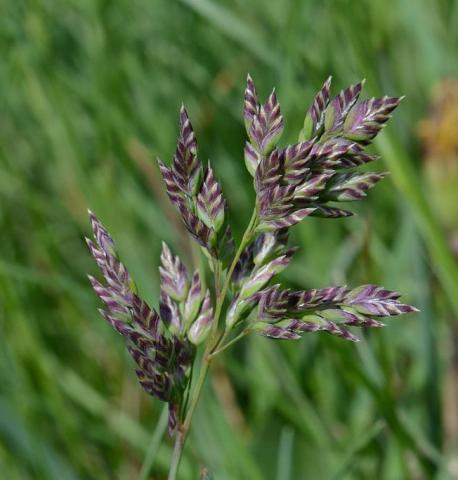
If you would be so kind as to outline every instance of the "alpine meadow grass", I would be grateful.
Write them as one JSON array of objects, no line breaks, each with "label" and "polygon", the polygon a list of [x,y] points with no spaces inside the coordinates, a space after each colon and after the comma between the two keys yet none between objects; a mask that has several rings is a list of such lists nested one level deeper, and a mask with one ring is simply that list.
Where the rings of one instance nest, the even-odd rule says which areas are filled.
[{"label": "alpine meadow grass", "polygon": [[[17,480],[163,480],[168,477],[175,441],[191,405],[207,347],[227,335],[209,357],[210,364],[181,454],[178,479],[234,480],[452,480],[458,477],[457,353],[458,285],[457,241],[458,140],[458,2],[451,0],[314,0],[267,2],[263,0],[5,0],[1,3],[0,30],[0,223],[2,235],[0,254],[0,479]],[[375,98],[406,96],[394,111],[377,113],[377,124],[365,123],[364,129],[325,139],[316,130],[325,103],[331,121],[331,97],[365,76],[358,118]],[[384,285],[359,291],[378,300],[386,289],[403,293],[395,302],[414,305],[420,312],[391,318],[362,313],[348,303],[363,285]],[[258,117],[275,84],[283,131],[264,172],[254,172],[263,150],[264,117]],[[345,150],[345,138],[354,144],[337,170],[330,161],[321,171],[291,160],[316,144]],[[182,164],[173,167],[184,103],[199,149]],[[261,204],[253,237],[240,254],[218,315],[215,275],[221,292],[255,206]],[[347,135],[371,135],[380,124],[381,116],[392,115],[387,127],[367,144]],[[115,302],[104,305],[87,280],[88,272]],[[347,287],[334,291],[338,304],[317,310],[328,288]],[[90,237],[94,251],[112,269],[101,273],[83,238]],[[266,229],[310,212],[293,227]],[[243,115],[247,72],[252,75],[246,111]],[[333,212],[347,215],[331,221],[318,215]],[[164,185],[158,156],[172,183]],[[276,341],[267,334],[302,338]],[[365,194],[364,201],[336,201]],[[186,178],[194,196],[181,189]],[[382,302],[370,301],[366,308],[381,308]],[[276,273],[256,292],[252,293],[272,272]],[[156,339],[147,326],[158,326]],[[172,435],[167,435],[171,403],[171,423]]]}]

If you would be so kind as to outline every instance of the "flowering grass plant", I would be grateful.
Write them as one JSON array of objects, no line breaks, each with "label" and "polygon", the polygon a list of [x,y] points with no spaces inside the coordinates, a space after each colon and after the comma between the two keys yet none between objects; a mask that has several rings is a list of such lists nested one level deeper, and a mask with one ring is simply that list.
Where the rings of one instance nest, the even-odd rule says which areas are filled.
[{"label": "flowering grass plant", "polygon": [[179,257],[174,255],[164,242],[162,251],[160,273],[159,313],[150,307],[139,295],[130,274],[117,255],[115,244],[106,229],[91,211],[90,215],[95,241],[87,240],[91,252],[104,278],[103,283],[90,275],[90,282],[105,306],[100,313],[126,340],[128,350],[135,362],[138,379],[145,392],[167,403],[169,408],[169,434],[176,438],[168,479],[176,479],[183,449],[209,366],[214,357],[248,334],[257,334],[272,339],[299,340],[306,332],[323,332],[354,342],[359,341],[353,332],[354,327],[383,327],[381,318],[417,311],[414,307],[400,302],[400,294],[375,285],[365,285],[355,288],[343,286],[297,291],[288,289],[272,280],[290,263],[296,249],[288,246],[288,229],[307,217],[338,218],[352,215],[351,211],[341,208],[340,204],[360,200],[386,174],[356,170],[360,166],[378,159],[364,150],[383,128],[401,99],[388,97],[359,100],[363,82],[351,86],[330,98],[331,78],[326,81],[308,110],[297,143],[283,147],[278,146],[285,125],[275,91],[261,104],[253,80],[248,75],[244,105],[244,119],[248,137],[244,150],[245,165],[253,178],[256,200],[250,221],[239,245],[235,246],[227,216],[227,202],[210,165],[204,165],[199,158],[196,138],[185,107],[180,111],[180,132],[174,157],[170,165],[158,161],[169,198],[180,214],[189,233],[200,246],[214,278],[212,289],[205,287],[204,272],[189,272]]}]

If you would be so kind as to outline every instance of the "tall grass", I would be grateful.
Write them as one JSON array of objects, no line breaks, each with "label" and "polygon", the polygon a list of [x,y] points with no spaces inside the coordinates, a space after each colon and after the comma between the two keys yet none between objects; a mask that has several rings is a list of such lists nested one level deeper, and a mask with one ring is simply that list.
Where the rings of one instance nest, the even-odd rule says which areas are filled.
[{"label": "tall grass", "polygon": [[390,322],[388,329],[366,337],[357,348],[324,336],[312,336],[293,346],[253,338],[226,354],[226,362],[216,366],[213,381],[207,385],[181,473],[184,480],[197,478],[199,465],[206,465],[219,479],[339,479],[456,478],[458,427],[446,398],[457,388],[452,343],[458,311],[458,265],[452,256],[422,178],[421,150],[416,139],[417,122],[426,114],[431,87],[442,78],[458,74],[458,3],[446,0],[286,0],[282,2],[186,0],[65,0],[5,0],[1,6],[0,119],[0,321],[2,327],[0,357],[0,477],[11,479],[66,479],[137,478],[146,454],[154,461],[150,478],[162,479],[171,454],[167,441],[156,447],[161,408],[140,392],[120,340],[96,315],[97,304],[84,275],[94,269],[81,237],[87,232],[86,207],[90,206],[109,227],[144,297],[157,305],[157,259],[162,238],[190,260],[193,254],[159,184],[155,156],[170,157],[177,131],[177,113],[181,101],[186,102],[196,128],[203,159],[211,157],[216,174],[230,195],[236,236],[247,221],[250,177],[240,167],[244,137],[240,101],[245,74],[250,70],[265,95],[270,84],[277,85],[287,124],[298,129],[311,97],[329,73],[339,87],[366,76],[368,93],[408,96],[374,149],[384,156],[380,168],[392,170],[391,180],[374,190],[357,217],[341,223],[311,219],[295,229],[296,240],[302,244],[301,255],[285,279],[290,285],[375,282],[408,293],[422,314]]}]

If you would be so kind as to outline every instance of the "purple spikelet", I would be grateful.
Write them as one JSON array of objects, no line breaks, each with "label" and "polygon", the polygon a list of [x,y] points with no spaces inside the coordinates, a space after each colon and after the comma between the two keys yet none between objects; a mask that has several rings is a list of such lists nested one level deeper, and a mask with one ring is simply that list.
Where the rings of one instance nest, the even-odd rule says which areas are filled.
[{"label": "purple spikelet", "polygon": [[331,84],[331,77],[329,77],[315,97],[312,104],[307,112],[304,122],[303,128],[300,134],[300,140],[308,140],[319,134],[322,129],[324,121],[324,113],[329,101]]},{"label": "purple spikelet", "polygon": [[184,304],[183,313],[186,326],[189,326],[194,320],[199,311],[202,299],[202,287],[199,272],[195,271],[192,278],[191,285],[189,290],[188,295]]},{"label": "purple spikelet", "polygon": [[253,244],[251,244],[243,251],[233,271],[232,278],[232,283],[236,286],[241,285],[244,280],[249,276],[253,268]]},{"label": "purple spikelet", "polygon": [[283,151],[275,149],[267,157],[262,157],[256,170],[255,177],[255,186],[258,193],[261,193],[263,190],[278,186],[279,182],[283,175],[285,155]]},{"label": "purple spikelet", "polygon": [[259,227],[259,231],[275,231],[275,230],[288,228],[298,223],[306,217],[310,215],[316,210],[313,206],[309,208],[303,208],[295,211],[284,216],[280,218],[270,220],[260,223]]},{"label": "purple spikelet", "polygon": [[311,156],[313,160],[313,169],[316,170],[325,167],[339,167],[339,160],[344,156],[352,153],[357,148],[355,143],[347,139],[339,138],[330,138],[314,145],[311,152]]},{"label": "purple spikelet", "polygon": [[276,94],[274,90],[263,105],[259,104],[253,80],[248,75],[247,86],[245,92],[244,115],[245,123],[250,142],[245,148],[245,162],[250,173],[253,175],[256,171],[258,163],[266,156],[270,154],[276,145],[283,131],[283,120]]},{"label": "purple spikelet", "polygon": [[211,328],[213,319],[213,309],[211,305],[211,301],[209,292],[207,291],[202,304],[201,310],[199,315],[195,321],[190,328],[187,335],[189,339],[194,345],[198,345],[203,342],[206,338]]},{"label": "purple spikelet", "polygon": [[188,209],[188,207],[182,204],[179,209],[184,223],[189,232],[194,239],[204,248],[211,250],[210,238],[212,232],[210,228],[205,225],[197,216]]},{"label": "purple spikelet", "polygon": [[390,291],[375,285],[365,285],[349,292],[345,300],[345,304],[352,307],[359,312],[363,314],[372,315],[379,317],[397,315],[419,311],[415,307],[398,302],[400,294],[396,292]]},{"label": "purple spikelet", "polygon": [[278,102],[276,94],[274,89],[264,105],[260,106],[259,113],[254,117],[249,133],[250,138],[255,146],[257,151],[264,155],[266,155],[272,151],[279,139],[283,131],[283,118],[280,111],[280,106]]},{"label": "purple spikelet", "polygon": [[107,231],[98,220],[92,212],[89,212],[91,223],[96,241],[96,245],[90,239],[86,239],[89,249],[112,292],[126,302],[130,301],[130,294],[131,278],[126,268],[119,260],[115,254],[115,244]]},{"label": "purple spikelet", "polygon": [[328,184],[325,194],[323,196],[326,200],[343,201],[354,201],[359,200],[367,195],[368,190],[385,177],[387,173],[377,173],[369,172],[367,173],[348,173],[336,174]]},{"label": "purple spikelet", "polygon": [[188,286],[187,269],[178,256],[173,256],[169,248],[165,242],[162,243],[161,264],[159,268],[161,284],[161,287],[165,293],[175,300],[180,301],[184,300],[187,294],[189,285]]},{"label": "purple spikelet", "polygon": [[166,294],[164,290],[161,290],[160,296],[159,309],[162,320],[168,328],[172,333],[177,335],[182,333],[184,327],[182,321],[178,308],[178,305]]},{"label": "purple spikelet", "polygon": [[112,255],[114,252],[115,245],[113,240],[110,236],[108,232],[100,222],[92,211],[88,210],[90,221],[94,236],[98,246],[102,252],[106,255]]},{"label": "purple spikelet", "polygon": [[325,112],[325,116],[324,127],[326,132],[335,132],[340,130],[348,113],[358,99],[363,87],[365,81],[363,81],[353,85],[343,90],[335,97],[330,102]]},{"label": "purple spikelet", "polygon": [[294,292],[290,293],[290,299],[295,308],[299,311],[317,307],[320,305],[325,304],[342,302],[348,293],[346,286],[338,286],[336,287],[332,287]]},{"label": "purple spikelet", "polygon": [[272,257],[280,254],[286,251],[289,234],[288,229],[280,229],[273,232],[267,232],[258,236],[253,246],[253,263],[256,265],[262,265]]},{"label": "purple spikelet", "polygon": [[199,193],[197,196],[197,213],[199,217],[206,225],[217,233],[223,225],[224,221],[225,207],[225,202],[221,188],[217,181],[215,180],[211,166],[209,165],[206,170],[201,188]]},{"label": "purple spikelet", "polygon": [[265,220],[273,220],[284,216],[291,212],[291,209],[294,207],[293,202],[295,187],[291,185],[284,185],[276,184],[276,185],[266,188],[258,195],[259,213],[260,219]]},{"label": "purple spikelet", "polygon": [[306,141],[288,146],[283,150],[284,168],[283,179],[285,183],[296,185],[302,182],[310,168],[309,161],[310,163],[309,155],[314,145],[312,141]]},{"label": "purple spikelet", "polygon": [[254,325],[253,330],[261,335],[272,339],[281,340],[297,340],[301,339],[301,335],[287,328],[276,325],[258,323]]},{"label": "purple spikelet", "polygon": [[131,311],[132,317],[133,322],[140,326],[143,330],[149,334],[152,338],[157,339],[159,334],[160,319],[157,313],[152,309],[151,309],[147,303],[135,294],[133,294],[133,298]]},{"label": "purple spikelet", "polygon": [[245,281],[240,291],[240,297],[241,299],[249,297],[260,290],[269,282],[272,277],[280,272],[287,267],[291,258],[294,253],[294,250],[289,250],[284,254],[276,258],[260,268],[255,270],[251,276]]},{"label": "purple spikelet", "polygon": [[319,195],[326,187],[328,182],[336,173],[332,171],[325,171],[314,175],[313,174],[306,180],[296,188],[294,195],[296,201],[304,200],[311,201],[319,199]]},{"label": "purple spikelet", "polygon": [[399,104],[402,98],[384,96],[383,98],[373,98],[356,103],[349,113],[343,125],[344,136],[349,139],[359,142],[363,144],[368,144],[379,132],[386,124],[390,117],[392,112]]},{"label": "purple spikelet", "polygon": [[257,151],[251,143],[247,142],[244,149],[244,158],[246,167],[250,174],[254,177],[259,163],[260,163],[262,156]]},{"label": "purple spikelet", "polygon": [[183,105],[180,112],[180,136],[178,140],[175,155],[172,164],[172,169],[176,183],[181,190],[187,195],[192,196],[196,193],[199,187],[202,173],[202,166],[200,161],[197,156],[197,144],[194,132],[186,110]]},{"label": "purple spikelet", "polygon": [[323,218],[344,218],[348,217],[353,216],[353,212],[339,208],[326,206],[317,204],[313,204],[315,210],[310,215],[313,216]]},{"label": "purple spikelet", "polygon": [[249,132],[253,123],[254,118],[258,115],[260,107],[254,83],[249,73],[247,77],[247,82],[245,91],[244,102],[244,111],[243,115],[247,132]]},{"label": "purple spikelet", "polygon": [[318,331],[325,332],[334,336],[336,336],[348,341],[357,342],[359,341],[359,338],[352,334],[350,331],[331,321],[323,320],[323,323],[319,325],[313,322],[300,322],[298,326],[297,330],[305,333],[310,332],[316,332]]},{"label": "purple spikelet", "polygon": [[280,284],[277,284],[262,291],[260,296],[258,310],[258,319],[269,322],[277,322],[282,319],[287,317],[290,306],[290,291],[281,288]]},{"label": "purple spikelet", "polygon": [[159,167],[166,187],[166,191],[173,205],[178,209],[184,202],[184,197],[183,193],[176,182],[172,169],[167,167],[161,160],[158,160]]}]

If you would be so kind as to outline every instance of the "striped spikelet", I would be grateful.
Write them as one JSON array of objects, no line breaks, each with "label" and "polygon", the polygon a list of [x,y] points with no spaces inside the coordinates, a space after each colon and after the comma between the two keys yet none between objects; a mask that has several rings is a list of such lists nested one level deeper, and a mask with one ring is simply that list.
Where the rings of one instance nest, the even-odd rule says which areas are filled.
[{"label": "striped spikelet", "polygon": [[186,195],[191,196],[195,195],[199,188],[202,171],[202,166],[200,161],[197,156],[197,141],[186,109],[182,106],[180,113],[180,136],[178,140],[175,154],[173,159],[172,166],[175,181],[178,186]]},{"label": "striped spikelet", "polygon": [[258,111],[253,117],[248,133],[251,142],[257,152],[262,155],[268,155],[276,145],[283,131],[283,119],[275,90],[273,90],[265,103],[258,107]]},{"label": "striped spikelet", "polygon": [[215,232],[219,231],[223,225],[225,212],[225,202],[221,188],[217,181],[215,180],[211,166],[209,165],[206,170],[206,171],[199,194],[197,196],[197,213],[199,217],[206,225],[210,229]]},{"label": "striped spikelet", "polygon": [[386,96],[382,98],[373,98],[357,103],[348,114],[343,125],[343,135],[347,138],[367,145],[379,132],[386,124],[390,117],[391,112],[398,106],[402,98],[390,97]]},{"label": "striped spikelet", "polygon": [[308,140],[313,138],[321,133],[324,122],[324,112],[329,102],[331,83],[331,77],[329,77],[315,97],[312,104],[308,110],[305,117],[303,129],[301,131],[299,136],[300,140]]},{"label": "striped spikelet", "polygon": [[350,110],[358,99],[363,87],[365,81],[363,81],[350,86],[342,91],[335,97],[331,100],[324,114],[325,119],[324,122],[325,135],[328,136],[341,130],[344,122]]}]

